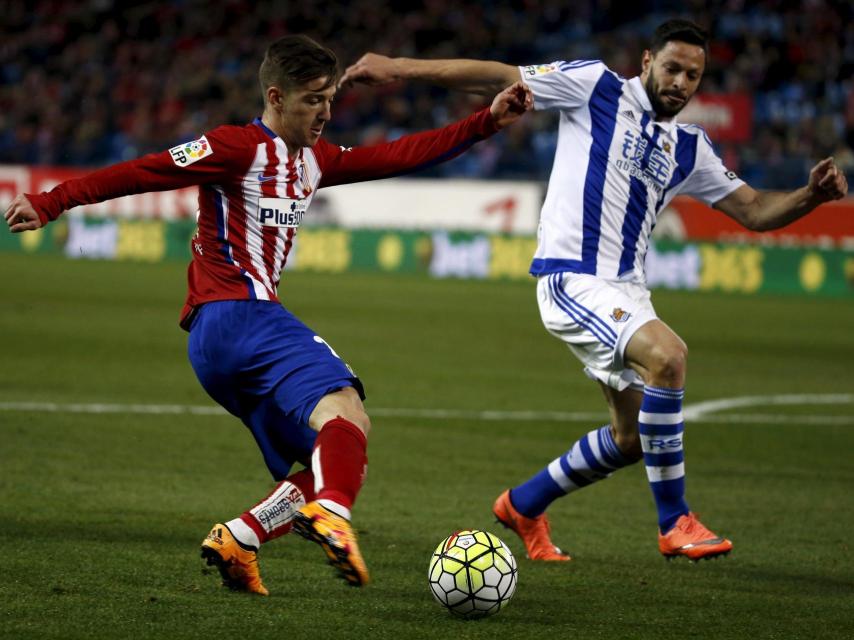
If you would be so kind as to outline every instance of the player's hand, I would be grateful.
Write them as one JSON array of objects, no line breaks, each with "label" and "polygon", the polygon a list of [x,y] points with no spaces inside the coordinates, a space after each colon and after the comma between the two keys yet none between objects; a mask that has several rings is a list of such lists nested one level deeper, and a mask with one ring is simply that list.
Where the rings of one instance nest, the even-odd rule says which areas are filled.
[{"label": "player's hand", "polygon": [[515,122],[526,112],[533,108],[533,94],[529,87],[521,81],[517,81],[497,94],[490,108],[491,113],[498,128],[503,128]]},{"label": "player's hand", "polygon": [[400,62],[387,56],[371,53],[366,53],[357,62],[347,68],[339,81],[339,86],[350,86],[357,82],[373,86],[378,86],[391,83],[401,78],[398,66]]},{"label": "player's hand", "polygon": [[41,228],[43,225],[38,215],[27,198],[21,194],[16,197],[5,211],[4,217],[12,233],[17,233]]},{"label": "player's hand", "polygon": [[847,180],[844,174],[837,166],[834,162],[832,156],[817,163],[811,171],[809,177],[808,188],[813,195],[823,202],[840,199],[846,196],[848,191]]}]

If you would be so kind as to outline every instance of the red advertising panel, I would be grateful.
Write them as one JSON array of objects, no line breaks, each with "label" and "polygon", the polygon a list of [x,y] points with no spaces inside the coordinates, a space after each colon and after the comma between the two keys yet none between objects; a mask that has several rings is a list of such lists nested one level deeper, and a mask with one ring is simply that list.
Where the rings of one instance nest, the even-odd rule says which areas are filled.
[{"label": "red advertising panel", "polygon": [[695,95],[678,117],[680,122],[702,125],[714,142],[738,142],[750,140],[752,132],[752,115],[753,109],[752,98],[746,94],[699,94]]},{"label": "red advertising panel", "polygon": [[688,197],[681,196],[674,199],[668,208],[668,216],[676,215],[678,219],[671,219],[665,223],[670,235],[685,240],[708,240],[730,242],[746,242],[796,246],[813,246],[831,248],[854,247],[854,197],[824,204],[803,218],[784,228],[760,233],[748,231],[724,214]]}]

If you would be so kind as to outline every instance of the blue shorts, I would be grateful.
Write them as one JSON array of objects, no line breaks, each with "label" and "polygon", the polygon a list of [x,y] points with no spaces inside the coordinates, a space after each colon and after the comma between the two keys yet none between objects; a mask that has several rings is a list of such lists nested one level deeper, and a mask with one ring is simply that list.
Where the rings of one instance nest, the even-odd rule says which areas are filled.
[{"label": "blue shorts", "polygon": [[188,346],[189,359],[202,386],[213,399],[244,422],[251,431],[275,480],[285,479],[296,460],[308,466],[316,435],[308,425],[309,417],[319,401],[328,393],[353,386],[364,400],[364,391],[360,381],[353,372],[321,338],[277,302],[241,300],[208,302],[199,308],[192,322]]}]

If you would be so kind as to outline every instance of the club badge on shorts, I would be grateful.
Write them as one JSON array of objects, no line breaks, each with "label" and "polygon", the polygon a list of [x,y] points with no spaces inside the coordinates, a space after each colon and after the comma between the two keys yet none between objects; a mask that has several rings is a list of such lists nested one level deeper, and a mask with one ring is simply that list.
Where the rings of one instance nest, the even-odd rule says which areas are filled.
[{"label": "club badge on shorts", "polygon": [[621,309],[620,307],[614,308],[610,316],[614,321],[620,323],[625,322],[631,317],[631,313]]}]

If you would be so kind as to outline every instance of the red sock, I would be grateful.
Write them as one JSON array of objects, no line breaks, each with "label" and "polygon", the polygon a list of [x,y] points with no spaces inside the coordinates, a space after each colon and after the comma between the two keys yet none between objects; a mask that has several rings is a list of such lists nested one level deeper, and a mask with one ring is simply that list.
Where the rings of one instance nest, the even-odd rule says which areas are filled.
[{"label": "red sock", "polygon": [[255,506],[241,514],[240,519],[252,529],[262,544],[287,533],[291,530],[293,516],[301,507],[315,499],[314,476],[311,469],[304,469],[289,476],[278,484],[274,490],[263,500]]},{"label": "red sock", "polygon": [[329,501],[341,506],[349,512],[363,483],[367,465],[366,447],[367,441],[365,434],[354,424],[339,416],[323,425],[318,434],[312,456],[312,468],[315,477],[317,493],[316,499]]}]

